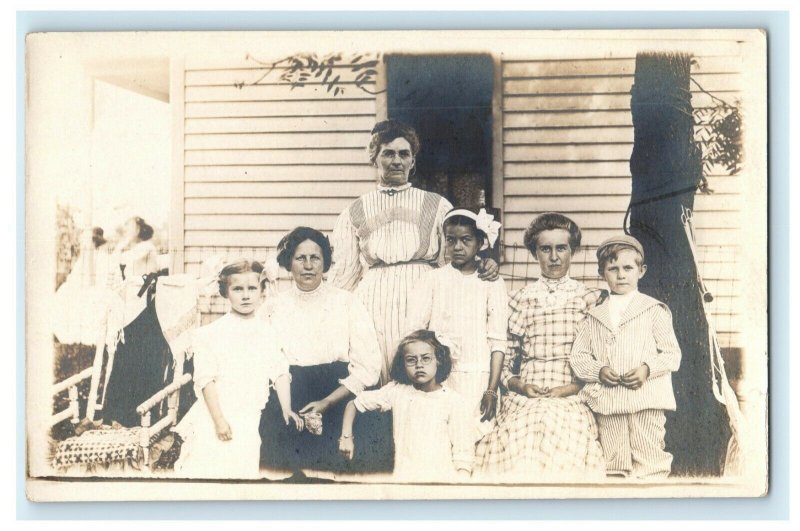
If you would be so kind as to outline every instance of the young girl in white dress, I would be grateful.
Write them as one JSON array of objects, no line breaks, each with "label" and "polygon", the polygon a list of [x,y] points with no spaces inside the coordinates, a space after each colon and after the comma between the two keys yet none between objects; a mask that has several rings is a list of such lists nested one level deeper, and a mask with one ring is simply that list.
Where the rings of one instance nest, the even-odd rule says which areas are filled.
[{"label": "young girl in white dress", "polygon": [[418,330],[402,340],[394,357],[390,373],[392,381],[380,389],[360,392],[345,408],[339,448],[344,457],[351,459],[359,446],[368,444],[368,441],[354,441],[352,427],[357,412],[374,411],[393,411],[393,434],[395,449],[394,479],[398,481],[441,482],[470,478],[474,458],[475,432],[469,410],[462,396],[440,383],[447,378],[451,368],[449,348],[441,343],[432,331]]},{"label": "young girl in white dress", "polygon": [[508,314],[508,298],[505,283],[501,277],[491,283],[479,280],[478,271],[481,258],[479,254],[493,246],[498,236],[500,224],[482,208],[479,213],[458,207],[447,213],[443,222],[446,250],[450,264],[424,274],[411,296],[406,319],[410,330],[423,329],[434,330],[452,343],[451,355],[453,360],[452,372],[444,384],[466,397],[482,435],[488,433],[492,427],[498,403],[497,391],[502,370],[507,338]]},{"label": "young girl in white dress", "polygon": [[304,421],[291,409],[289,364],[276,344],[274,331],[263,320],[253,318],[261,299],[260,275],[263,269],[261,263],[242,260],[226,266],[219,275],[219,293],[230,301],[230,312],[212,323],[191,332],[191,344],[194,355],[194,383],[197,401],[175,429],[183,440],[180,456],[175,465],[176,474],[189,477],[232,478],[256,478],[259,474],[260,445],[259,420],[268,397],[271,384],[276,391],[286,424],[292,423],[300,431]]}]

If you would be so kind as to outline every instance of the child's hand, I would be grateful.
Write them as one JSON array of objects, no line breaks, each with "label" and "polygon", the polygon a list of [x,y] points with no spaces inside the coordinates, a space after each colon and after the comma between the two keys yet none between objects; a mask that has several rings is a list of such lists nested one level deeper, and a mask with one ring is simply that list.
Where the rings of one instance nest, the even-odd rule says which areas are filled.
[{"label": "child's hand", "polygon": [[536,398],[541,397],[548,393],[550,389],[546,387],[541,388],[533,384],[526,384],[523,388],[523,394],[529,398]]},{"label": "child's hand", "polygon": [[347,437],[341,437],[339,440],[339,450],[342,456],[349,460],[353,459],[354,449],[354,445],[353,436]]},{"label": "child's hand", "polygon": [[293,411],[289,410],[290,411],[284,411],[283,414],[284,421],[288,426],[291,419],[295,426],[298,431],[302,431],[304,428],[304,421],[298,414]]},{"label": "child's hand", "polygon": [[636,390],[642,387],[643,384],[649,376],[649,368],[646,364],[642,364],[641,366],[626,373],[621,378],[621,384],[630,389]]},{"label": "child's hand", "polygon": [[232,439],[232,431],[229,424],[224,418],[220,418],[219,421],[215,421],[215,428],[217,435],[218,439],[222,441],[227,441]]},{"label": "child's hand", "polygon": [[613,387],[621,383],[621,379],[619,375],[609,367],[605,366],[600,370],[599,375],[599,379],[602,384]]},{"label": "child's hand", "polygon": [[492,420],[495,416],[496,410],[497,398],[496,394],[486,392],[483,396],[480,405],[481,421],[487,421]]}]

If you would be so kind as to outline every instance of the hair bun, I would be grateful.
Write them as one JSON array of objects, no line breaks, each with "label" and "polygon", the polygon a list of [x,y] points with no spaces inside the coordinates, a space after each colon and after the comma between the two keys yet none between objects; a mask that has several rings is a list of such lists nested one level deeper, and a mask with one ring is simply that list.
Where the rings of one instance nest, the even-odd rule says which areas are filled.
[{"label": "hair bun", "polygon": [[371,134],[377,134],[385,131],[395,127],[405,127],[405,124],[397,120],[391,119],[386,120],[382,121],[375,124],[371,131]]}]

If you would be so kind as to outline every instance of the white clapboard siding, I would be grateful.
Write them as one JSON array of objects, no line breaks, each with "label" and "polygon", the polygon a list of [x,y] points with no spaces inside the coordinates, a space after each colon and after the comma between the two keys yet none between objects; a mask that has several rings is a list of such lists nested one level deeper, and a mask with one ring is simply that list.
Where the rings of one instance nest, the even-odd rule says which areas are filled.
[{"label": "white clapboard siding", "polygon": [[[288,230],[304,224],[330,233],[339,214],[354,198],[374,187],[375,171],[367,162],[366,142],[379,110],[375,96],[348,82],[340,86],[345,91],[335,97],[320,79],[311,79],[302,87],[286,84],[274,73],[264,78],[267,68],[246,53],[227,59],[190,56],[185,61],[183,104],[183,191],[182,262],[188,272],[199,272],[202,260],[213,254],[264,259]],[[504,246],[501,270],[513,290],[539,275],[538,265],[522,245],[524,231],[534,216],[546,211],[564,211],[583,228],[583,245],[573,260],[572,275],[593,286],[601,286],[594,255],[597,244],[609,235],[621,232],[631,188],[629,161],[635,139],[629,104],[635,69],[635,56],[609,53],[609,58],[582,57],[573,50],[546,60],[525,57],[524,49],[502,54],[497,104],[502,126],[502,147],[494,155],[502,159],[502,205]],[[732,176],[715,167],[708,178],[713,195],[696,195],[694,218],[702,274],[715,298],[708,306],[724,345],[736,345],[741,317],[738,312],[741,281],[739,272],[741,183],[751,175]],[[730,103],[740,99],[743,84],[738,42],[719,40],[698,45],[710,55],[695,57],[690,97],[695,108],[713,104],[706,90]],[[211,310],[224,312],[226,301],[216,298]],[[273,59],[254,54],[267,65]],[[286,286],[288,274],[283,273],[281,283]],[[366,85],[367,91],[375,91],[376,85]]]},{"label": "white clapboard siding", "polygon": [[260,166],[302,164],[355,164],[361,161],[366,157],[363,150],[355,149],[306,149],[301,148],[297,149],[253,150],[244,149],[240,150],[223,149],[219,150],[198,150],[185,152],[185,162],[187,166],[232,165],[256,165]]},{"label": "white clapboard siding", "polygon": [[[629,93],[616,94],[600,93],[602,94],[585,93],[581,94],[563,94],[519,95],[505,96],[503,100],[503,112],[560,111],[585,110],[589,111],[600,110],[629,110],[631,97]],[[694,108],[707,108],[715,105],[712,97],[708,94],[694,92],[691,96],[691,103]],[[734,91],[734,95],[739,93]]]},{"label": "white clapboard siding", "polygon": [[[561,127],[513,128],[505,128],[503,139],[504,145],[579,143],[632,143],[634,139],[634,130],[632,125],[624,126],[595,126],[590,125],[579,128]],[[694,128],[696,133],[702,130],[700,125]]]},{"label": "white clapboard siding", "polygon": [[546,111],[520,110],[507,110],[503,112],[504,130],[520,128],[557,127],[583,127],[610,126],[632,126],[632,120],[630,110],[622,109],[610,110],[606,109],[582,110]]},{"label": "white clapboard siding", "polygon": [[236,181],[249,182],[274,181],[302,182],[341,181],[347,180],[375,182],[376,177],[374,169],[362,163],[350,165],[343,164],[313,165],[259,165],[193,166],[185,167],[185,182],[232,182]]},{"label": "white clapboard siding", "polygon": [[[612,176],[603,178],[603,188],[596,187],[596,177],[576,177],[572,178],[556,177],[540,177],[534,180],[528,178],[506,179],[503,184],[506,196],[529,195],[599,195],[614,193],[630,194],[631,188],[631,178],[627,176]],[[741,185],[739,176],[720,176],[711,178],[715,194],[737,194]]]},{"label": "white clapboard siding", "polygon": [[313,199],[289,197],[275,198],[250,198],[228,197],[217,197],[213,198],[185,198],[185,214],[215,214],[224,213],[259,214],[268,216],[272,214],[292,214],[300,212],[308,214],[338,214],[352,202],[352,198],[311,198]]},{"label": "white clapboard siding", "polygon": [[326,116],[268,117],[218,117],[185,119],[185,133],[190,134],[205,134],[218,133],[223,134],[301,132],[353,132],[368,133],[374,125],[374,116]]},{"label": "white clapboard siding", "polygon": [[[208,60],[199,60],[197,64],[192,64],[191,60],[187,63],[186,82],[187,86],[197,87],[208,86],[227,86],[244,85],[242,86],[286,84],[272,74],[264,78],[265,68],[250,61],[246,61],[238,64],[227,58],[212,65]],[[323,85],[318,78],[311,78],[306,82],[305,86]],[[350,70],[348,66],[340,65],[333,67],[334,75],[344,70]],[[355,86],[354,82],[346,82],[344,87]],[[350,90],[345,88],[346,93]]]},{"label": "white clapboard siding", "polygon": [[[702,230],[710,228],[719,228],[740,227],[742,220],[738,212],[728,211],[713,211],[705,210],[702,216],[696,216],[693,221],[695,229]],[[580,227],[592,227],[622,230],[622,220],[617,212],[577,212],[571,216]],[[523,230],[528,227],[533,218],[530,213],[505,213],[503,228],[506,230],[519,229]]]},{"label": "white clapboard siding", "polygon": [[[211,255],[240,256],[263,260],[268,249],[274,249],[281,237],[296,226],[305,225],[330,231],[339,213],[355,198],[375,186],[375,170],[369,166],[366,146],[376,113],[375,86],[366,84],[363,91],[351,81],[339,86],[344,90],[335,97],[327,85],[314,78],[303,86],[294,86],[280,79],[280,70],[264,76],[268,69],[245,53],[239,58],[222,61],[198,56],[187,57],[184,79],[183,226],[183,264],[188,272],[199,271],[200,263]],[[224,310],[224,302],[216,301],[216,311]]]},{"label": "white clapboard siding", "polygon": [[[286,91],[286,83],[279,84],[259,85],[245,85],[241,87],[230,85],[194,87],[189,85],[186,90],[186,102],[231,102],[236,101],[249,102],[268,101],[315,100],[321,98],[333,97],[329,89],[330,85],[317,83],[309,84]],[[351,83],[349,89],[336,96],[337,101],[348,100],[368,100],[372,97]]]},{"label": "white clapboard siding", "polygon": [[629,161],[633,144],[620,143],[618,144],[554,144],[532,145],[513,145],[504,147],[504,160],[510,162],[540,162],[569,160],[574,161],[586,160],[591,161]]},{"label": "white clapboard siding", "polygon": [[185,140],[185,146],[187,150],[235,149],[296,149],[298,145],[313,146],[325,149],[336,148],[353,148],[363,150],[364,135],[360,132],[345,133],[341,132],[303,132],[299,133],[252,133],[228,134],[187,134]]},{"label": "white clapboard siding", "polygon": [[245,198],[346,198],[357,197],[373,189],[375,185],[371,182],[347,181],[339,182],[236,182],[214,183],[185,183],[185,193],[189,196],[197,198],[234,197]]},{"label": "white clapboard siding", "polygon": [[259,214],[197,214],[187,215],[185,219],[185,229],[190,230],[222,230],[235,231],[240,230],[244,231],[255,230],[276,230],[287,231],[302,225],[314,227],[327,231],[333,228],[338,214],[273,214],[266,216]]},{"label": "white clapboard siding", "polygon": [[[635,56],[621,58],[554,59],[530,61],[521,59],[507,60],[503,63],[503,79],[540,77],[551,78],[584,77],[588,76],[605,77],[634,76],[635,70]],[[692,71],[701,74],[735,74],[740,72],[743,59],[738,55],[717,55],[705,57],[695,57]],[[738,53],[738,49],[731,52]]]},{"label": "white clapboard siding", "polygon": [[[625,213],[630,200],[631,180],[629,161],[633,149],[634,133],[630,110],[631,91],[635,70],[635,57],[537,60],[516,56],[502,62],[503,170],[503,240],[505,244],[502,271],[516,288],[539,275],[538,265],[522,245],[525,230],[535,216],[546,211],[564,212],[582,227],[584,248],[577,253],[573,261],[572,275],[593,285],[601,285],[596,269],[595,248],[604,238],[622,232]],[[736,338],[739,274],[736,263],[741,233],[741,183],[748,175],[729,176],[723,169],[714,168],[708,178],[713,195],[696,195],[694,218],[702,274],[706,276],[708,289],[718,292],[715,299],[708,307],[727,345]],[[714,45],[714,56],[696,57],[692,69],[694,82],[690,87],[693,108],[713,106],[713,100],[704,90],[731,103],[740,98],[742,87],[741,70],[742,60],[733,41]]]},{"label": "white clapboard siding", "polygon": [[305,116],[331,116],[370,115],[374,116],[374,99],[344,100],[338,99],[297,101],[293,100],[260,102],[196,102],[186,103],[186,118],[239,117],[261,117],[280,116],[284,117]]},{"label": "white clapboard siding", "polygon": [[[504,179],[522,178],[555,177],[563,178],[586,177],[611,177],[624,176],[630,178],[629,161],[605,161],[601,160],[597,161],[586,160],[582,161],[568,161],[546,161],[504,162]],[[711,178],[728,176],[721,168],[715,167],[709,174]]]},{"label": "white clapboard siding", "polygon": [[[503,83],[504,96],[540,95],[547,94],[630,94],[634,79],[634,75],[618,76],[561,78],[518,78],[506,79]],[[735,94],[739,91],[735,88],[740,84],[739,73],[720,73],[718,74],[698,74],[692,77],[698,83],[690,85],[690,89],[693,94],[701,93],[701,88],[716,94]]]}]

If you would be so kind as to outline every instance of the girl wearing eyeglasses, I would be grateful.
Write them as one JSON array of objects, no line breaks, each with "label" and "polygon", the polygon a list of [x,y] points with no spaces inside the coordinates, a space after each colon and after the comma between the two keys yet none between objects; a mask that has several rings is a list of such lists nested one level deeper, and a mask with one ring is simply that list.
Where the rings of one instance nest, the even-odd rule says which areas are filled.
[{"label": "girl wearing eyeglasses", "polygon": [[[392,381],[380,389],[362,392],[345,407],[339,448],[344,457],[351,459],[356,451],[352,428],[357,412],[374,411],[393,411],[393,436],[395,448],[394,478],[399,481],[450,481],[469,478],[472,468],[476,438],[469,407],[462,395],[440,384],[449,376],[452,365],[449,348],[440,342],[433,331],[419,330],[405,337],[400,343],[392,364],[390,374]],[[359,446],[369,441],[358,441]]]}]

